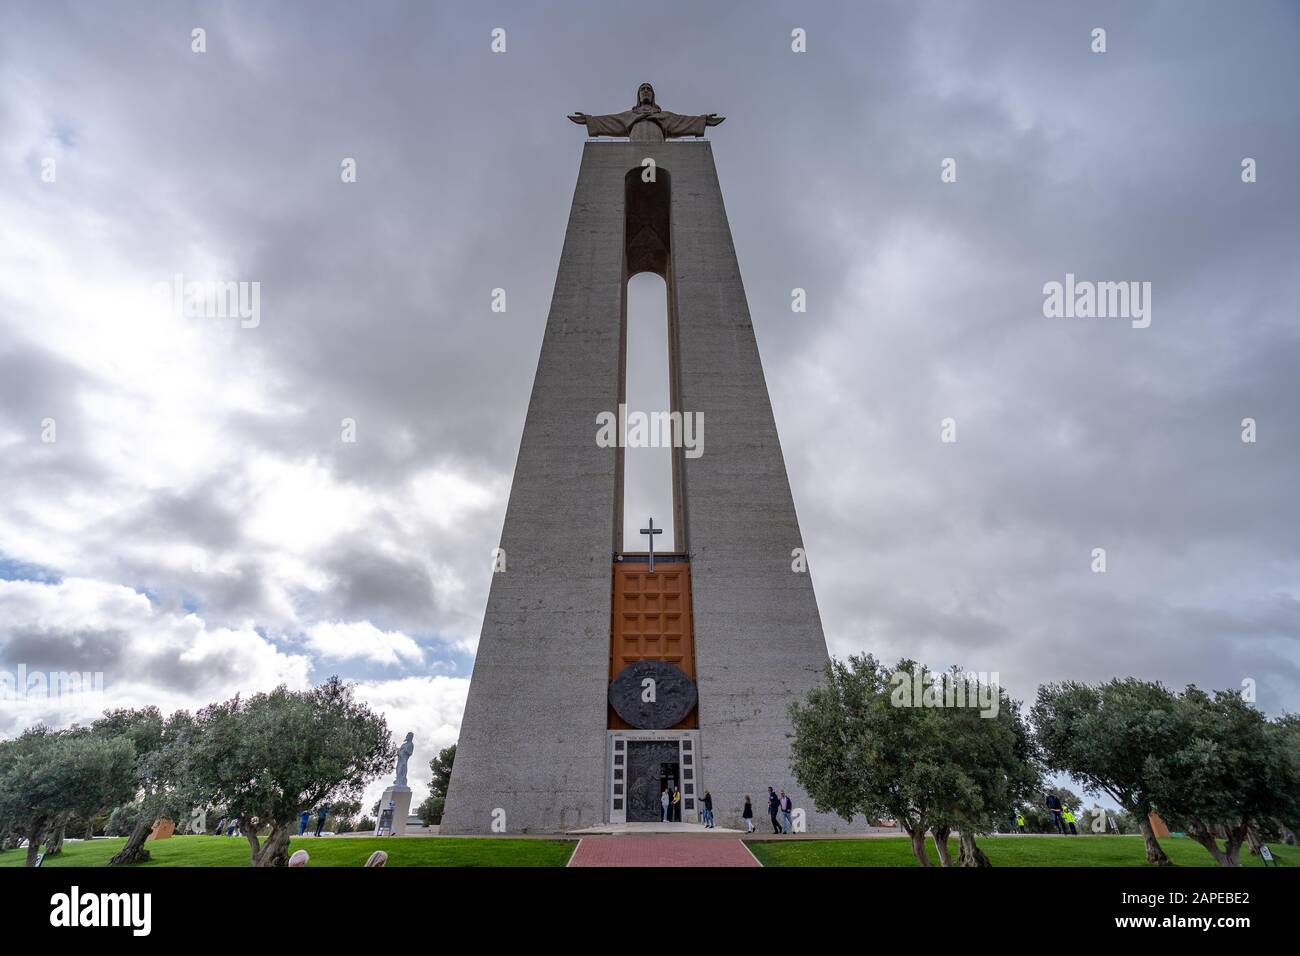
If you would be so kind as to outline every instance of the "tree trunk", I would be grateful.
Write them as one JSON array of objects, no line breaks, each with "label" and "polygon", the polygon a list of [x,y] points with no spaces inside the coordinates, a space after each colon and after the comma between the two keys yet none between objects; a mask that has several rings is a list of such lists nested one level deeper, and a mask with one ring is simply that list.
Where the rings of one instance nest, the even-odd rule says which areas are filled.
[{"label": "tree trunk", "polygon": [[1196,828],[1197,829],[1189,829],[1189,835],[1209,853],[1218,865],[1223,866],[1228,865],[1225,855],[1220,849],[1216,838],[1213,833]]},{"label": "tree trunk", "polygon": [[1225,861],[1223,865],[1234,867],[1241,866],[1239,857],[1241,847],[1248,837],[1249,828],[1244,826],[1225,827],[1226,836],[1225,841]]},{"label": "tree trunk", "polygon": [[1170,861],[1157,841],[1155,837],[1147,814],[1139,810],[1134,814],[1137,818],[1137,825],[1144,839],[1147,863],[1151,865],[1164,866],[1170,865]]},{"label": "tree trunk", "polygon": [[151,858],[149,851],[143,847],[153,827],[152,818],[147,814],[142,812],[126,843],[120,851],[109,861],[109,865],[127,865],[145,862]]},{"label": "tree trunk", "polygon": [[239,828],[245,837],[250,846],[250,866],[256,867],[258,864],[258,858],[260,850],[260,841],[257,835],[255,827],[252,826],[251,821],[241,820],[239,822]]},{"label": "tree trunk", "polygon": [[62,852],[66,826],[66,820],[60,819],[54,823],[46,835],[46,858],[57,855]]},{"label": "tree trunk", "polygon": [[256,835],[250,835],[249,840],[254,847],[252,867],[284,867],[288,865],[288,847],[292,832],[292,823],[272,824],[271,830],[260,849],[256,848]]},{"label": "tree trunk", "polygon": [[908,828],[907,832],[910,838],[913,852],[920,866],[925,867],[933,867],[926,852],[925,843],[926,834],[924,829],[918,828]]},{"label": "tree trunk", "polygon": [[35,867],[40,850],[40,845],[45,829],[45,823],[43,819],[39,824],[34,825],[28,832],[28,843],[25,862],[25,867]]},{"label": "tree trunk", "polygon": [[948,840],[952,829],[948,827],[933,827],[932,833],[937,853],[942,867],[950,867],[953,865],[948,846]]},{"label": "tree trunk", "polygon": [[991,863],[983,852],[977,847],[974,834],[964,830],[959,833],[959,852],[958,867],[990,867]]},{"label": "tree trunk", "polygon": [[1188,834],[1208,852],[1219,866],[1231,866],[1238,865],[1234,860],[1236,850],[1239,850],[1239,842],[1234,848],[1231,831],[1227,831],[1225,842],[1228,848],[1226,852],[1220,849],[1218,842],[1218,833],[1219,827],[1210,827],[1200,823],[1192,822],[1188,827]]},{"label": "tree trunk", "polygon": [[1250,855],[1258,856],[1263,842],[1255,827],[1249,827],[1246,832]]}]

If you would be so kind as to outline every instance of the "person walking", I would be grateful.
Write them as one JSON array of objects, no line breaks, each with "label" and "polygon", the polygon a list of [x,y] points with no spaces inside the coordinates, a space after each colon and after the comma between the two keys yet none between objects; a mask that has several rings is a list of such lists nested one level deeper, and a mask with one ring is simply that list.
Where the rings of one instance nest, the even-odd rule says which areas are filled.
[{"label": "person walking", "polygon": [[706,828],[713,828],[713,814],[712,799],[710,791],[706,789],[703,798],[703,821]]},{"label": "person walking", "polygon": [[323,828],[331,806],[329,803],[323,803],[318,810],[317,823],[315,830],[315,836],[319,838],[322,834]]},{"label": "person walking", "polygon": [[793,807],[791,799],[787,796],[784,790],[780,790],[780,796],[779,805],[781,816],[781,832],[788,835],[791,831],[792,821],[791,816]]},{"label": "person walking", "polygon": [[665,787],[661,794],[660,803],[661,801],[662,815],[661,822],[667,823],[669,819],[670,795],[669,790]]},{"label": "person walking", "polygon": [[1015,821],[1017,832],[1022,834],[1026,833],[1025,822],[1025,818],[1023,812],[1017,811],[1015,818]]},{"label": "person walking", "polygon": [[768,809],[774,834],[779,834],[781,831],[778,821],[779,805],[779,799],[773,788],[768,786]]},{"label": "person walking", "polygon": [[1070,835],[1077,835],[1075,816],[1069,805],[1064,805],[1062,813],[1063,819],[1068,828]]},{"label": "person walking", "polygon": [[745,825],[746,833],[754,833],[752,800],[750,795],[746,795],[744,799],[744,804],[742,812],[742,819]]}]

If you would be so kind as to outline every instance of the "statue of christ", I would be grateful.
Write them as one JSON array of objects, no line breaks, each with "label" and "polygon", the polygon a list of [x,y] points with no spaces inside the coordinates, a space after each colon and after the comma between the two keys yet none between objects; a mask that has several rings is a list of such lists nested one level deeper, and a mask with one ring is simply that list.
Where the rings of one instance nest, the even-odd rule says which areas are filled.
[{"label": "statue of christ", "polygon": [[654,88],[648,83],[642,83],[637,92],[637,104],[631,109],[622,113],[593,116],[578,111],[567,118],[580,125],[585,125],[589,136],[625,137],[634,142],[662,142],[669,139],[704,135],[706,127],[715,126],[723,122],[725,118],[716,114],[690,116],[677,114],[660,109],[656,102]]}]

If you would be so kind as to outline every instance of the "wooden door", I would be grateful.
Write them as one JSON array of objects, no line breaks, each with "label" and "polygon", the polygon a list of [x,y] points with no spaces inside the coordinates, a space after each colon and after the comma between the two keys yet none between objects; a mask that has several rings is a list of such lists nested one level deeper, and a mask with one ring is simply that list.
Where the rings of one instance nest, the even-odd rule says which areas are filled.
[{"label": "wooden door", "polygon": [[[622,561],[613,564],[613,595],[609,675],[611,680],[628,665],[641,660],[665,661],[681,669],[693,682],[696,678],[691,613],[689,564],[683,560],[669,561],[657,560],[654,573],[650,573],[646,562]],[[692,729],[698,727],[698,712],[694,710],[672,729]],[[609,707],[609,729],[630,729],[628,725]]]}]

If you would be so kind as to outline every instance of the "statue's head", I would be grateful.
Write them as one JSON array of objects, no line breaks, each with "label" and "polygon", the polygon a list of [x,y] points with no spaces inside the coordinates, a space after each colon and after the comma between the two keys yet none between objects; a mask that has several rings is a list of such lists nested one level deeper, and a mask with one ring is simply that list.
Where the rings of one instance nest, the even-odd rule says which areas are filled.
[{"label": "statue's head", "polygon": [[405,739],[408,741],[412,741],[413,739],[413,732],[408,732]]},{"label": "statue's head", "polygon": [[653,87],[649,82],[640,84],[637,91],[637,106],[649,105],[658,108],[655,99],[655,92]]}]

